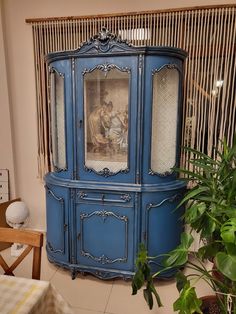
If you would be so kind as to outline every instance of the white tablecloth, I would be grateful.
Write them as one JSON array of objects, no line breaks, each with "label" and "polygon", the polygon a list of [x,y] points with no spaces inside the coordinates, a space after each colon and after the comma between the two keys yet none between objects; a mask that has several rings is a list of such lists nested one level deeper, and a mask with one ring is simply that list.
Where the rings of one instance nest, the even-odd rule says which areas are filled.
[{"label": "white tablecloth", "polygon": [[62,297],[49,282],[39,280],[35,280],[23,278],[0,275],[0,313],[3,314],[72,314],[73,312],[71,308],[67,303]]}]

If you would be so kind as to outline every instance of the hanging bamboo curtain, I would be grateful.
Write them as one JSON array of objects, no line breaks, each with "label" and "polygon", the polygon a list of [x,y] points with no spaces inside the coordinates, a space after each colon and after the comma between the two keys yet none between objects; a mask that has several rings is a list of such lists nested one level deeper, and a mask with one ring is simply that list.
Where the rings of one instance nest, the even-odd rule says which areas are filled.
[{"label": "hanging bamboo curtain", "polygon": [[[219,139],[227,138],[228,144],[232,143],[233,136],[236,131],[236,99],[235,95],[236,83],[236,6],[231,6],[223,7],[195,9],[183,9],[165,12],[151,12],[91,17],[54,18],[39,20],[26,20],[32,24],[35,60],[37,96],[38,130],[38,154],[39,176],[43,177],[45,173],[51,170],[49,112],[47,89],[47,70],[44,61],[44,57],[47,53],[55,51],[76,49],[80,46],[81,42],[86,41],[95,34],[99,32],[103,26],[109,29],[112,33],[119,34],[122,38],[127,39],[135,45],[171,46],[181,48],[190,53],[186,61],[185,72],[184,101],[182,139],[182,144],[195,148],[214,156],[213,147],[219,146]],[[189,157],[187,152],[182,154],[182,166],[185,166],[186,161]]]}]

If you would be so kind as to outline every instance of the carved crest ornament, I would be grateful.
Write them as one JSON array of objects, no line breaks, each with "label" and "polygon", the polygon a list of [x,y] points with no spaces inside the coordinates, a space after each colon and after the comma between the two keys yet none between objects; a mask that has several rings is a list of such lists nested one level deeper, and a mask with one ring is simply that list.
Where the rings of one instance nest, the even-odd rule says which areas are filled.
[{"label": "carved crest ornament", "polygon": [[99,33],[97,34],[92,37],[86,42],[84,42],[80,45],[79,50],[84,47],[87,46],[93,45],[96,49],[96,50],[104,53],[110,50],[114,44],[118,45],[121,44],[125,44],[130,47],[134,46],[129,42],[127,40],[123,40],[119,35],[116,35],[110,32],[106,27],[102,27],[101,31],[97,32]]}]

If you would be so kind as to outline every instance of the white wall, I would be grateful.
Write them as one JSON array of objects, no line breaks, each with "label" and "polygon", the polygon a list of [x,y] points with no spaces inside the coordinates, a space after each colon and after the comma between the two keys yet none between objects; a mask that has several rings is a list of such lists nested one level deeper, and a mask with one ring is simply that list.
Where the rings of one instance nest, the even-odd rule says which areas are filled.
[{"label": "white wall", "polygon": [[[147,1],[139,0],[132,1],[124,0],[115,1],[107,0],[90,0],[88,1],[80,0],[2,0],[3,26],[4,34],[6,40],[3,42],[1,23],[0,24],[0,64],[1,68],[0,119],[0,168],[2,163],[4,167],[10,168],[12,178],[16,177],[16,195],[21,197],[27,204],[30,209],[31,215],[31,226],[37,229],[45,229],[45,200],[43,183],[37,177],[37,134],[36,111],[35,83],[31,26],[25,23],[26,18],[65,16],[92,15],[119,12],[131,12],[152,10],[179,7],[220,4],[235,3],[235,0],[209,0],[206,4],[206,0],[191,0],[187,1],[181,0],[177,1],[171,0],[162,1],[152,0]],[[3,44],[4,43],[6,59],[8,83],[8,90],[7,91]],[[13,134],[14,161],[15,171],[14,173],[11,144],[11,130]],[[5,124],[7,132],[3,134],[2,128]],[[4,138],[3,147],[1,142],[5,134],[9,134]],[[10,129],[10,112],[12,120]],[[8,91],[10,95],[8,103]]]},{"label": "white wall", "polygon": [[14,172],[13,151],[12,140],[11,123],[11,119],[9,103],[9,98],[7,80],[7,74],[6,69],[5,56],[3,34],[1,8],[1,1],[0,3],[0,169],[8,169],[10,173],[10,193],[11,198],[15,198],[15,185]]}]

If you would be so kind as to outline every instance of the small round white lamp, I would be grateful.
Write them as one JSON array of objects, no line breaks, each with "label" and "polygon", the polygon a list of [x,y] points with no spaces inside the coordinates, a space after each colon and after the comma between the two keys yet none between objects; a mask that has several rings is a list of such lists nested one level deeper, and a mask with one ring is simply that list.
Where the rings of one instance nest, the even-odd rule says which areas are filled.
[{"label": "small round white lamp", "polygon": [[[8,206],[6,210],[6,220],[7,224],[15,229],[19,229],[24,228],[27,224],[29,215],[29,211],[25,203],[21,201],[15,201]],[[11,248],[11,255],[14,256],[19,256],[23,250],[23,245],[16,243],[14,243]]]}]

